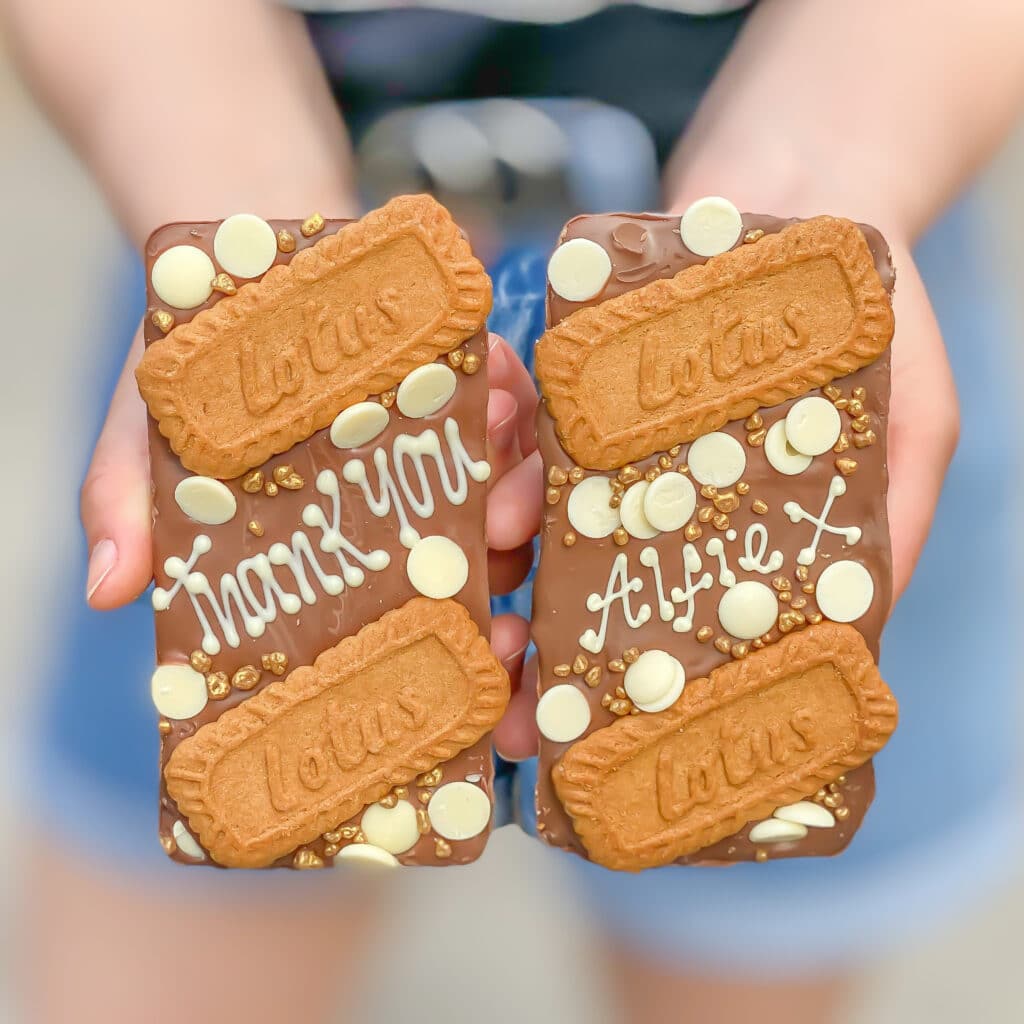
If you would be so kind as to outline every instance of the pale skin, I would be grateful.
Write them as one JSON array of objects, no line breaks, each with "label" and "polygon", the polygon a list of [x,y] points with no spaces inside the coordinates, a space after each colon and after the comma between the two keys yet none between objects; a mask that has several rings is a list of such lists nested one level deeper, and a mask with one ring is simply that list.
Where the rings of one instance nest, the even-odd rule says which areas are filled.
[{"label": "pale skin", "polygon": [[[998,145],[1024,98],[1018,39],[1024,37],[1024,6],[1015,0],[992,0],[972,8],[958,0],[860,0],[855,4],[824,4],[814,0],[764,0],[753,13],[665,173],[665,206],[677,212],[704,193],[726,194],[743,209],[797,216],[830,212],[873,223],[887,235],[898,272],[889,449],[889,507],[897,595],[905,588],[928,530],[958,431],[955,390],[937,324],[909,252],[915,239]],[[1,0],[19,62],[37,94],[102,185],[125,229],[138,246],[161,222],[219,218],[238,209],[292,217],[315,209],[332,216],[354,215],[347,137],[299,16],[253,0],[182,0],[165,4],[110,0],[71,5]],[[189,907],[189,936],[202,935],[207,950],[245,943],[295,963],[270,992],[247,973],[220,973],[216,956],[181,960],[173,905],[161,906],[145,886],[87,870],[77,859],[41,845],[30,858],[25,995],[36,1021],[62,1021],[92,1005],[104,1005],[106,1020],[179,1020],[181,1007],[152,997],[176,962],[197,987],[218,995],[204,1019],[269,1020],[319,1018],[347,979],[340,968],[357,964],[344,941],[346,893],[324,906],[320,896],[280,903],[253,917],[226,902],[202,900]],[[152,576],[146,415],[131,374],[142,344],[136,337],[83,488],[82,518],[91,554],[87,597],[93,608],[115,608],[139,595]],[[832,1019],[843,977],[770,981],[689,972],[672,960],[658,965],[622,946],[613,949],[624,1017],[634,1021],[777,1019],[793,1024]],[[489,453],[496,466],[487,509],[492,585],[503,590],[515,585],[528,565],[526,546],[538,528],[543,483],[531,430],[534,387],[509,347],[492,336]],[[495,738],[501,753],[518,760],[536,752],[530,670]],[[521,675],[528,627],[512,615],[494,621],[494,646],[515,677]],[[187,74],[168,75],[164,55],[188,53]],[[97,943],[96,919],[84,911],[100,903],[111,926]],[[161,148],[186,154],[184,159],[159,160]]]}]

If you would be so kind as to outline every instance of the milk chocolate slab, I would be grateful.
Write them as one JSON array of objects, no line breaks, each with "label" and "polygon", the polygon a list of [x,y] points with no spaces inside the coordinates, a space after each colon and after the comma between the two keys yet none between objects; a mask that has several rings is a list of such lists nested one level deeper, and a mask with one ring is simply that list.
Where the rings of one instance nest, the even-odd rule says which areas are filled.
[{"label": "milk chocolate slab", "polygon": [[[539,655],[541,758],[537,795],[539,831],[547,843],[592,857],[557,790],[559,766],[610,726],[654,722],[686,701],[690,685],[736,663],[768,677],[768,656],[779,643],[837,621],[860,634],[874,661],[891,598],[891,561],[885,504],[891,310],[887,309],[894,278],[886,244],[876,230],[829,217],[811,222],[820,247],[857,251],[859,291],[871,300],[875,357],[820,383],[799,372],[787,379],[783,395],[756,399],[767,402],[686,441],[683,436],[692,415],[682,393],[671,400],[675,435],[637,413],[637,384],[618,360],[608,362],[598,404],[579,373],[568,387],[579,405],[611,418],[627,407],[634,415],[634,441],[646,454],[595,471],[580,464],[567,449],[574,424],[549,401],[538,410],[537,429],[547,485],[532,629]],[[647,304],[653,285],[671,281],[675,293],[693,295],[712,276],[729,276],[715,267],[772,262],[746,255],[802,223],[764,215],[740,214],[735,243],[710,259],[684,245],[679,218],[653,214],[611,214],[579,217],[567,224],[559,243],[583,241],[606,260],[591,260],[606,278],[588,293],[548,288],[548,334],[539,344],[538,353],[568,324],[606,322],[607,307]],[[701,848],[665,846],[673,864],[712,864],[838,853],[849,844],[874,795],[870,752],[859,767],[835,766],[829,782],[806,780],[802,797],[817,809],[759,808],[764,818],[739,819],[718,808],[726,832],[701,832]],[[816,285],[800,296],[789,267],[760,282],[754,299],[742,274],[718,297],[731,319],[742,318],[732,339],[738,353],[790,356],[777,312],[795,304],[811,309],[824,292]],[[714,333],[666,315],[649,319],[646,329],[658,353],[654,381],[671,383],[678,352],[709,352]],[[734,721],[726,731],[741,747],[752,735],[750,722]],[[560,362],[537,362],[544,396]],[[616,864],[628,870],[647,866],[637,851]],[[852,310],[851,289],[828,292]],[[816,455],[803,455],[790,445],[788,431]],[[765,380],[779,368],[766,358],[760,368]],[[632,806],[640,808],[653,793],[642,788]],[[815,820],[814,826],[783,821],[792,816]],[[723,396],[717,416],[729,405],[731,392]],[[830,258],[829,281],[841,261]]]},{"label": "milk chocolate slab", "polygon": [[[474,860],[487,842],[493,793],[488,723],[500,713],[488,704],[487,723],[453,744],[439,746],[446,722],[434,735],[436,760],[408,776],[387,759],[397,748],[399,727],[420,720],[420,689],[437,711],[437,681],[461,682],[464,696],[502,702],[494,677],[458,673],[444,648],[424,638],[414,659],[399,658],[368,710],[366,683],[335,670],[317,699],[299,700],[282,720],[270,717],[298,692],[310,695],[315,664],[332,663],[362,635],[412,608],[443,637],[460,614],[484,644],[490,626],[485,543],[487,333],[472,326],[486,316],[490,290],[486,283],[481,307],[439,348],[423,342],[416,366],[403,343],[390,350],[390,321],[367,314],[364,338],[377,351],[375,387],[386,379],[397,385],[364,397],[363,391],[333,391],[326,422],[279,453],[233,477],[212,477],[189,471],[160,429],[158,407],[149,419],[154,511],[156,662],[153,691],[161,718],[160,839],[171,857],[186,864],[321,867],[358,852],[384,861],[445,866]],[[144,333],[149,351],[178,347],[177,333],[238,298],[262,349],[254,368],[285,385],[285,400],[300,394],[308,370],[274,374],[282,355],[301,336],[267,326],[253,312],[265,280],[321,246],[348,251],[341,241],[351,229],[365,238],[364,221],[228,218],[224,221],[166,225],[147,243],[148,301]],[[328,706],[345,709],[343,733],[366,737],[380,763],[374,777],[328,744],[289,741],[299,721],[314,735],[325,735]],[[194,391],[174,391],[174,401],[197,411],[197,421],[217,414],[222,390],[237,396],[241,356],[234,372],[193,379]],[[424,286],[423,258],[391,260],[380,287],[414,295]],[[414,207],[426,222],[449,221],[446,212],[428,197],[404,197],[366,219],[393,224]],[[261,716],[265,728],[218,759],[214,740]],[[276,405],[257,414],[246,444],[264,446],[279,422]],[[429,258],[439,265],[465,244],[460,235]],[[234,435],[207,432],[204,436],[237,457]],[[294,313],[287,299],[267,315],[278,328]],[[323,322],[340,322],[336,307],[318,298]],[[192,275],[193,268],[213,268],[215,287]],[[280,805],[271,817],[267,793],[272,777]],[[227,329],[228,347],[239,339],[234,314]],[[324,797],[314,810],[310,794]]]}]

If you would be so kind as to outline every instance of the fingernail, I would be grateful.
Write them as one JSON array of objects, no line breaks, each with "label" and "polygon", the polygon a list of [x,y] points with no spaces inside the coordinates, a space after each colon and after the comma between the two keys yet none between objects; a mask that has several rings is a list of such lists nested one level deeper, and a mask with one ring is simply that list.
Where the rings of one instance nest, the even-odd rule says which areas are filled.
[{"label": "fingernail", "polygon": [[488,340],[489,351],[488,354],[488,372],[490,377],[495,378],[500,377],[507,369],[507,357],[504,347],[500,345],[501,339],[498,335],[490,334]]},{"label": "fingernail", "polygon": [[488,426],[488,436],[491,446],[498,452],[505,453],[509,451],[518,440],[517,424],[516,423],[518,408],[502,418],[495,424]]},{"label": "fingernail", "polygon": [[116,565],[117,559],[117,549],[115,543],[109,539],[102,539],[94,547],[90,555],[86,591],[86,598],[89,602],[93,596]]},{"label": "fingernail", "polygon": [[526,651],[530,644],[528,639],[523,645],[514,651],[506,655],[500,659],[503,666],[508,670],[514,667],[524,656]]}]

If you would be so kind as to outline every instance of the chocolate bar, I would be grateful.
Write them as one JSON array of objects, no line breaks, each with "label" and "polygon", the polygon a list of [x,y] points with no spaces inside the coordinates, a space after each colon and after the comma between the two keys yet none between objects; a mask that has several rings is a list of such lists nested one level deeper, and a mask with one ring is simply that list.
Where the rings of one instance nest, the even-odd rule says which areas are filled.
[{"label": "chocolate bar", "polygon": [[160,839],[169,855],[182,863],[238,867],[321,868],[337,862],[438,865],[467,863],[480,855],[492,824],[493,780],[489,735],[509,700],[509,678],[487,643],[489,608],[485,535],[487,356],[485,322],[491,303],[490,281],[445,209],[427,196],[405,196],[357,220],[268,220],[244,213],[216,222],[166,225],[147,243],[148,306],[138,384],[149,410],[154,513],[156,660],[152,686],[161,739]]},{"label": "chocolate bar", "polygon": [[539,661],[537,722],[541,738],[537,807],[539,834],[549,843],[619,870],[835,854],[847,847],[874,797],[872,758],[897,726],[897,703],[874,667],[893,586],[885,496],[893,272],[886,243],[875,229],[830,216],[801,221],[743,213],[721,197],[705,197],[679,217],[648,214],[590,215],[569,221],[548,266],[547,329],[535,348],[542,400],[536,423],[547,483],[532,625]]}]

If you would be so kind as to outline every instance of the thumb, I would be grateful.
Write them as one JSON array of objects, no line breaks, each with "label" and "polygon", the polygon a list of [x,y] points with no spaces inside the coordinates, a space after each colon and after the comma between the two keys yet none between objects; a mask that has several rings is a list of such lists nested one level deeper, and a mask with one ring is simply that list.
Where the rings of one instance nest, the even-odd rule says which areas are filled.
[{"label": "thumb", "polygon": [[151,528],[152,522],[146,411],[135,385],[133,371],[142,353],[141,331],[133,341],[81,491],[80,511],[89,549],[89,564],[85,599],[96,609],[116,608],[134,599],[145,589],[152,577]]}]

